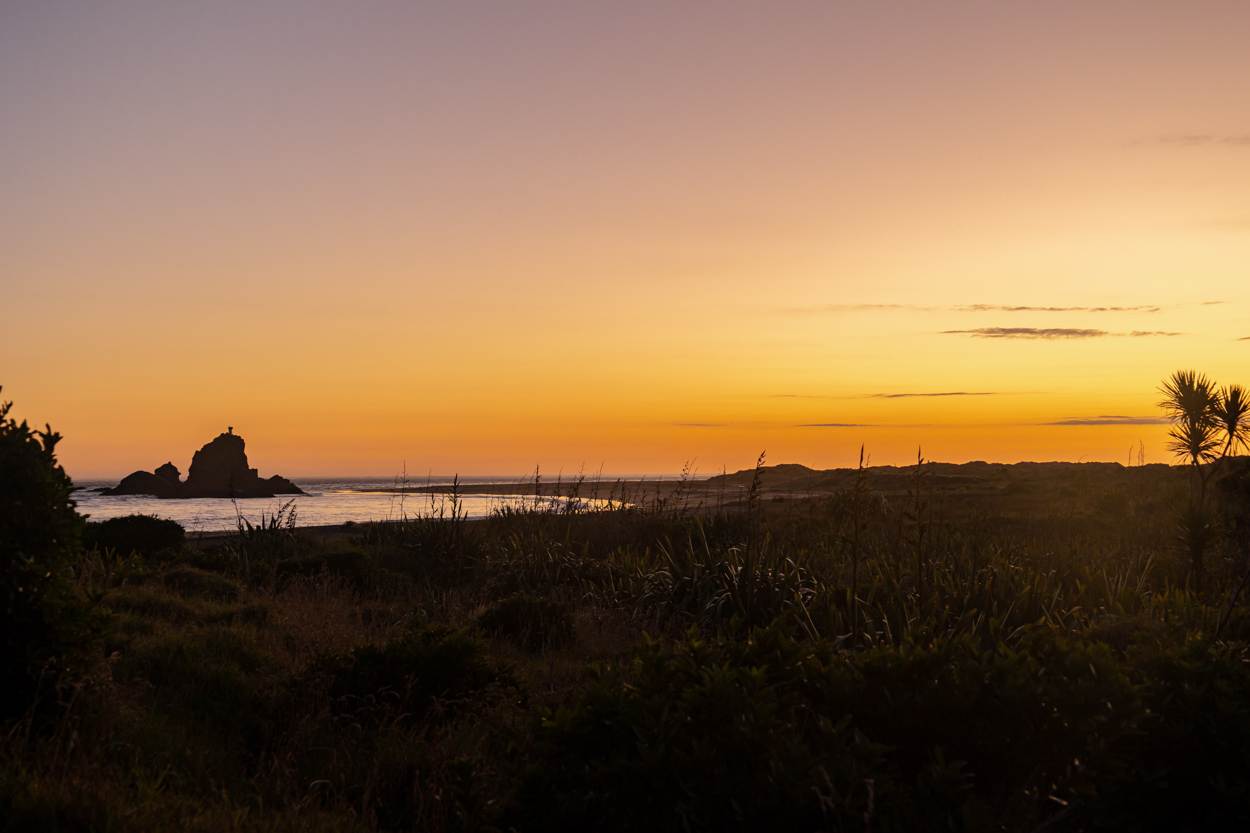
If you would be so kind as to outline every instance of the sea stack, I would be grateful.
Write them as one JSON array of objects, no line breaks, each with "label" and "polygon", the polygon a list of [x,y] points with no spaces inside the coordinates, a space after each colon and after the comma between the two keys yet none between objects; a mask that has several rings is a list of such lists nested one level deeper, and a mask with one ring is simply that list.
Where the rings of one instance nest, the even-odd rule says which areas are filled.
[{"label": "sea stack", "polygon": [[244,438],[234,433],[232,426],[194,453],[185,483],[181,479],[179,470],[169,461],[152,472],[137,471],[126,477],[114,488],[101,492],[106,495],[146,495],[161,498],[251,498],[304,493],[290,481],[277,475],[262,479],[256,470],[248,465]]}]

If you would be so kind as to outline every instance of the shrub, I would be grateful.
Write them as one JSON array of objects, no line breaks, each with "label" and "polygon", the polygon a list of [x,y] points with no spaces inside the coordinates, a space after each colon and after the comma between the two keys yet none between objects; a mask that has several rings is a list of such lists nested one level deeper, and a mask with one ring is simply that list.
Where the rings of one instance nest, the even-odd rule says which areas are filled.
[{"label": "shrub", "polygon": [[152,516],[137,514],[114,518],[100,522],[93,522],[86,525],[86,545],[102,549],[110,548],[123,555],[135,552],[146,557],[156,555],[165,551],[181,548],[185,540],[184,528],[175,521],[162,519]]},{"label": "shrub", "polygon": [[213,601],[234,601],[240,596],[240,586],[227,578],[214,573],[190,567],[177,567],[166,572],[163,577],[163,584],[185,598],[200,598]]},{"label": "shrub", "polygon": [[454,706],[457,702],[484,689],[509,682],[508,676],[488,662],[480,642],[461,632],[425,629],[379,647],[370,646],[357,649],[345,658],[330,663],[333,670],[330,693],[336,711],[353,711],[363,704],[388,703],[407,713],[425,713],[436,701],[445,706]]},{"label": "shrub", "polygon": [[259,604],[234,605],[208,597],[200,598],[151,585],[121,587],[107,594],[102,601],[105,608],[117,614],[127,614],[171,624],[187,625],[204,624],[229,624],[236,623],[254,625],[262,624],[268,620],[269,608]]},{"label": "shrub", "polygon": [[143,586],[123,587],[109,593],[104,599],[104,604],[108,610],[118,613],[127,613],[171,623],[188,624],[198,621],[204,612],[199,607],[173,594],[155,587],[145,585]]},{"label": "shrub", "polygon": [[57,462],[55,448],[60,436],[47,427],[41,432],[9,417],[12,403],[0,403],[0,614],[0,674],[6,682],[0,688],[0,717],[24,710],[38,691],[40,680],[54,679],[67,651],[82,635],[82,615],[70,591],[66,570],[80,543],[82,521],[71,498],[72,482]]},{"label": "shrub", "polygon": [[1144,829],[1178,831],[1250,829],[1250,703],[1250,652],[1245,645],[1191,643],[1139,650],[1133,658],[1141,683],[1141,695],[1148,714],[1125,753],[1126,766],[1117,772],[1106,772],[1098,790],[1103,800],[1088,809],[1100,829]]},{"label": "shrub", "polygon": [[537,651],[550,647],[557,647],[569,644],[574,640],[574,625],[570,606],[564,603],[525,594],[517,594],[492,604],[478,619],[479,626],[488,634],[508,638],[528,651]]},{"label": "shrub", "polygon": [[1100,777],[1113,778],[1131,763],[1132,743],[1147,715],[1127,674],[1105,645],[1072,644],[1043,630],[1027,637],[1017,650],[1001,645],[985,651],[966,638],[927,647],[876,648],[857,653],[839,653],[828,643],[794,641],[775,628],[745,640],[706,642],[693,638],[669,644],[649,644],[629,661],[603,669],[576,703],[551,713],[539,729],[536,765],[504,821],[522,830],[859,830],[1032,829],[1048,821],[1064,805],[1076,806],[1094,794]]},{"label": "shrub", "polygon": [[115,667],[115,676],[119,682],[143,681],[151,686],[152,703],[158,713],[172,717],[181,725],[189,726],[202,744],[211,737],[214,743],[256,754],[272,728],[278,698],[271,681],[275,666],[272,660],[235,630],[219,626],[164,634],[153,638],[139,639],[126,650]]},{"label": "shrub", "polygon": [[859,734],[842,715],[814,711],[802,684],[806,670],[802,655],[791,647],[780,666],[761,667],[734,648],[691,640],[668,645],[648,644],[631,661],[601,670],[575,704],[550,714],[538,733],[535,766],[501,826],[529,830],[569,831],[594,829],[603,831],[784,830],[837,829],[868,813],[871,799],[864,780],[876,775],[883,750]]},{"label": "shrub", "polygon": [[404,575],[416,581],[436,582],[442,585],[453,585],[467,581],[474,577],[483,560],[482,536],[478,527],[457,517],[415,517],[396,522],[371,524],[360,539],[376,551],[378,566],[392,573]]},{"label": "shrub", "polygon": [[345,579],[354,590],[361,591],[368,586],[375,571],[369,559],[359,552],[342,551],[327,553],[317,553],[290,558],[280,562],[277,567],[277,575],[280,581],[287,581],[296,577],[313,577],[325,574],[332,575]]},{"label": "shrub", "polygon": [[291,499],[284,503],[271,515],[262,512],[259,523],[254,524],[240,513],[237,519],[237,535],[231,537],[223,549],[223,555],[238,571],[245,581],[271,582],[274,578],[280,561],[293,557],[300,551],[301,543],[296,533],[297,515],[295,501]]}]

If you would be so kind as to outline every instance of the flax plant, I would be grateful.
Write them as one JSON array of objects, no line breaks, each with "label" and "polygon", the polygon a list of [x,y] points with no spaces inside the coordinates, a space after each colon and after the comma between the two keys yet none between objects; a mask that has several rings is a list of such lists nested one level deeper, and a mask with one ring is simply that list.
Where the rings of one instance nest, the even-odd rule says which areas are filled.
[{"label": "flax plant", "polygon": [[1189,463],[1192,471],[1190,502],[1182,522],[1182,533],[1190,553],[1192,574],[1196,591],[1201,589],[1203,574],[1203,558],[1210,535],[1210,522],[1207,511],[1207,485],[1217,462],[1234,454],[1240,448],[1250,448],[1250,406],[1245,389],[1236,384],[1220,389],[1204,374],[1191,370],[1174,372],[1160,387],[1163,398],[1160,404],[1171,422],[1169,448],[1174,455]]}]

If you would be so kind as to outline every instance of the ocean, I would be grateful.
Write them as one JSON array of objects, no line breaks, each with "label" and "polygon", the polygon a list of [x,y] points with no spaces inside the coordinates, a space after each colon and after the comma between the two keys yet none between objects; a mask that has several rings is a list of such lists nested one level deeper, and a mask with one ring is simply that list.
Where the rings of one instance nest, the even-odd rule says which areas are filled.
[{"label": "ocean", "polygon": [[[450,513],[450,494],[402,493],[396,480],[375,478],[293,479],[308,494],[244,499],[199,498],[166,500],[143,496],[104,496],[93,489],[115,485],[115,481],[81,481],[73,496],[79,512],[96,521],[133,514],[144,514],[177,521],[189,532],[233,531],[238,527],[239,515],[258,525],[264,516],[272,516],[286,501],[294,501],[297,526],[320,526],[350,522],[391,521],[436,514],[441,510]],[[460,495],[460,510],[467,519],[482,518],[505,507],[535,507],[536,499],[532,493],[528,495]],[[461,484],[516,483],[518,478],[461,478]],[[409,487],[440,486],[452,489],[449,479],[410,481]],[[605,502],[582,499],[590,509]]]}]

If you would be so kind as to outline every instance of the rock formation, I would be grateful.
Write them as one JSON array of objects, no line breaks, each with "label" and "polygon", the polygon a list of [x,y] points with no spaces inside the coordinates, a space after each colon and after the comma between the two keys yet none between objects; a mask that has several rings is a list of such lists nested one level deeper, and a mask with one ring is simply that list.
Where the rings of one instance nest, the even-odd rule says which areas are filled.
[{"label": "rock formation", "polygon": [[186,481],[182,482],[179,470],[169,461],[152,472],[137,471],[126,477],[115,487],[101,492],[107,495],[147,495],[162,498],[240,498],[271,497],[284,494],[305,494],[288,479],[277,476],[261,478],[256,469],[249,467],[243,437],[234,434],[232,427],[205,445],[194,454]]},{"label": "rock formation", "polygon": [[104,489],[100,493],[106,495],[147,495],[162,498],[173,498],[182,497],[181,489],[182,484],[178,482],[171,483],[168,479],[146,471],[136,471],[122,479],[118,485],[111,489]]},{"label": "rock formation", "polygon": [[176,466],[173,465],[172,462],[168,462],[155,469],[155,475],[174,484],[178,484],[181,478],[181,474]]}]

